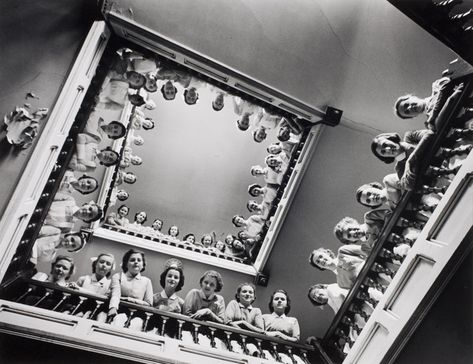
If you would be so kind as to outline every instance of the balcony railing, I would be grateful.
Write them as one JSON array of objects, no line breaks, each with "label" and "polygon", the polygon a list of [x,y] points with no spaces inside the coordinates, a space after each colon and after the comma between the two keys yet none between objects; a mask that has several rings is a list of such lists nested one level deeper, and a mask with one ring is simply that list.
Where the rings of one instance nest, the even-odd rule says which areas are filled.
[{"label": "balcony railing", "polygon": [[[311,358],[314,354],[313,346],[290,342],[226,325],[192,319],[184,315],[162,311],[151,307],[120,301],[119,311],[128,314],[123,329],[128,329],[131,333],[140,331],[148,336],[153,335],[176,340],[188,344],[196,344],[205,349],[213,349],[221,355],[228,353],[257,358],[275,362],[306,364],[313,362]],[[100,321],[103,325],[109,325],[104,320],[105,314],[108,310],[108,297],[89,293],[78,290],[62,287],[50,282],[43,282],[18,276],[15,280],[2,287],[2,298],[14,302],[61,313],[69,316],[82,317],[84,312],[88,312],[87,319],[92,322]],[[141,326],[131,329],[130,324],[133,318],[141,317]],[[110,340],[113,341],[113,329],[110,333]],[[253,360],[246,358],[246,362]],[[101,343],[106,345],[111,343]]]},{"label": "balcony railing", "polygon": [[403,228],[408,227],[422,228],[426,223],[417,219],[416,214],[420,211],[434,212],[436,206],[427,207],[418,203],[419,195],[427,194],[432,192],[445,193],[449,185],[439,187],[433,184],[435,179],[443,174],[441,169],[437,169],[441,161],[438,153],[448,140],[451,135],[452,126],[462,114],[461,110],[466,101],[473,90],[473,77],[470,75],[451,81],[456,85],[464,83],[463,91],[459,99],[449,108],[447,120],[436,134],[431,148],[424,157],[424,162],[419,174],[420,178],[414,190],[404,193],[401,200],[389,219],[385,223],[380,235],[353,286],[326,333],[323,339],[322,345],[335,362],[341,362],[354,344],[377,305],[378,301],[370,296],[367,289],[374,288],[384,293],[399,269],[405,257],[394,253],[393,248],[397,245],[402,243],[412,246],[416,242],[402,236],[401,232]]}]

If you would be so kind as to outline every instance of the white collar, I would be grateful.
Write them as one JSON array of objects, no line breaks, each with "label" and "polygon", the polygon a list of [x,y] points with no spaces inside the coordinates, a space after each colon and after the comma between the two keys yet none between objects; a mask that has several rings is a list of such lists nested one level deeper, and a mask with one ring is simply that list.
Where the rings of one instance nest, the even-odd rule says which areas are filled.
[{"label": "white collar", "polygon": [[171,300],[175,299],[176,298],[176,294],[174,292],[169,298],[167,295],[165,291],[166,290],[162,290],[160,294],[162,298],[166,299],[167,298]]},{"label": "white collar", "polygon": [[280,318],[286,318],[286,315],[285,314],[279,315],[281,316],[277,315],[274,311],[272,314],[273,317]]}]

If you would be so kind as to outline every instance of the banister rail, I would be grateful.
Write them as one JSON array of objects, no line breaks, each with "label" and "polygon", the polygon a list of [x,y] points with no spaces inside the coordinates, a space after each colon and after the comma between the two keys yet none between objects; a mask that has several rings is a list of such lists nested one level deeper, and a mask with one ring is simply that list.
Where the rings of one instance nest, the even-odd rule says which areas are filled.
[{"label": "banister rail", "polygon": [[[143,317],[142,332],[170,337],[179,340],[183,340],[182,332],[190,332],[192,337],[192,344],[199,344],[199,334],[203,335],[209,339],[211,347],[228,351],[233,351],[231,341],[236,341],[242,349],[241,353],[262,358],[278,360],[278,355],[284,354],[289,356],[296,363],[310,363],[308,356],[315,350],[313,346],[300,343],[296,343],[235,327],[217,323],[197,320],[181,314],[164,311],[151,307],[124,301],[120,301],[119,312],[127,312],[128,318],[124,328],[129,326],[132,317]],[[3,287],[2,298],[20,303],[41,307],[47,298],[54,301],[49,305],[53,311],[62,312],[66,309],[68,314],[74,315],[86,307],[94,312],[88,318],[94,320],[100,312],[107,312],[109,297],[66,287],[59,286],[51,282],[39,281],[34,279],[18,276],[13,284]],[[216,345],[216,340],[220,340],[224,347]],[[28,297],[33,297],[33,300],[28,300]],[[296,360],[295,355],[301,360]]]},{"label": "banister rail", "polygon": [[446,136],[449,131],[449,127],[461,108],[461,106],[473,89],[473,75],[461,77],[450,82],[456,85],[464,82],[464,87],[461,95],[456,102],[451,105],[446,121],[437,132],[430,148],[422,159],[424,162],[419,171],[419,177],[414,190],[404,193],[402,198],[390,217],[385,223],[379,237],[366,261],[355,282],[327,331],[322,341],[323,347],[329,352],[333,351],[333,347],[336,346],[336,351],[344,358],[343,349],[343,344],[341,348],[336,343],[340,337],[345,343],[353,341],[341,328],[355,328],[358,334],[362,328],[358,327],[350,317],[350,310],[352,313],[360,313],[366,322],[369,317],[361,308],[360,303],[366,302],[366,288],[371,287],[379,289],[384,292],[384,288],[376,282],[377,277],[379,273],[387,272],[395,274],[387,269],[378,269],[380,256],[386,259],[386,255],[380,255],[386,249],[388,244],[395,243],[396,239],[403,239],[393,233],[393,230],[404,212],[416,193],[418,193],[422,180],[426,173],[433,158],[438,151],[444,141]]}]

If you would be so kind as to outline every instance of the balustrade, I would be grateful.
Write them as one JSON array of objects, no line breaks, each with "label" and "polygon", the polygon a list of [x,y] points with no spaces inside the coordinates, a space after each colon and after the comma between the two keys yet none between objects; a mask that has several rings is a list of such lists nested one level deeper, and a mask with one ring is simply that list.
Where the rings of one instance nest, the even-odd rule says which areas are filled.
[{"label": "balustrade", "polygon": [[[178,340],[186,344],[196,344],[206,349],[210,349],[222,352],[231,352],[284,363],[292,363],[309,364],[309,354],[314,350],[313,346],[294,343],[226,325],[192,319],[184,315],[162,311],[154,308],[122,301],[119,306],[119,313],[126,313],[127,317],[122,329],[133,329],[149,335],[157,335]],[[108,309],[108,297],[89,293],[78,290],[58,286],[50,282],[45,282],[19,277],[7,287],[3,287],[2,298],[40,308],[44,308],[76,317],[83,317],[85,311],[91,312],[86,319],[99,321],[98,317],[99,313],[105,313]],[[132,321],[136,318],[141,318],[136,322],[143,322],[139,328],[135,327]],[[116,329],[113,323],[110,327]]]},{"label": "balustrade", "polygon": [[[426,162],[419,174],[420,178],[414,191],[406,191],[397,207],[387,219],[378,239],[362,270],[327,332],[323,341],[323,345],[327,352],[332,353],[334,361],[339,361],[345,357],[356,340],[380,299],[369,294],[369,290],[377,290],[380,294],[384,293],[392,280],[409,249],[415,244],[417,234],[404,236],[404,228],[414,228],[420,232],[437,206],[439,200],[447,190],[450,183],[461,166],[456,166],[452,168],[445,167],[445,161],[454,156],[472,152],[471,139],[466,139],[461,146],[454,148],[444,148],[452,145],[450,125],[458,125],[457,119],[465,113],[461,105],[468,101],[473,89],[472,81],[473,77],[466,76],[452,82],[456,84],[463,82],[465,87],[460,99],[450,110],[448,120],[436,134],[432,146],[422,161]],[[423,203],[422,195],[437,194],[438,198],[436,202]],[[454,129],[453,133],[458,138],[470,135],[470,131],[460,131]]]}]

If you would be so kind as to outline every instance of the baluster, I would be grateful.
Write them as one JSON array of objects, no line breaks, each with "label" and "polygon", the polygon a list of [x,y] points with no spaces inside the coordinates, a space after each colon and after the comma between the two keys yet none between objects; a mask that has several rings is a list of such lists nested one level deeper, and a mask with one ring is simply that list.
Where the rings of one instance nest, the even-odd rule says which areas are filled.
[{"label": "baluster", "polygon": [[445,0],[441,1],[435,2],[433,4],[434,8],[435,8],[442,11],[446,13],[448,13],[457,5],[462,3],[464,1],[460,0]]},{"label": "baluster", "polygon": [[29,224],[28,224],[26,229],[32,229],[36,228],[37,224],[38,223],[31,223]]},{"label": "baluster", "polygon": [[231,344],[231,340],[230,340],[232,333],[233,332],[225,331],[224,332],[226,336],[226,343],[227,347],[230,352],[233,352]]},{"label": "baluster", "polygon": [[177,322],[178,320],[178,334],[177,338],[178,340],[182,340],[182,328],[185,322],[186,321],[182,320],[178,319]]},{"label": "baluster", "polygon": [[344,358],[348,355],[344,352],[344,347],[337,341],[334,342],[334,346],[337,350],[340,356],[340,357]]},{"label": "baluster", "polygon": [[30,286],[25,293],[20,296],[19,295],[19,299],[18,297],[15,302],[19,303],[22,300],[29,294],[34,290],[34,287]]},{"label": "baluster", "polygon": [[127,318],[127,320],[124,325],[125,328],[129,328],[132,319],[134,314],[137,310],[133,308],[130,308],[129,310],[129,314]]},{"label": "baluster", "polygon": [[196,323],[192,323],[192,324],[194,328],[194,343],[198,344],[199,342],[198,335],[198,331],[201,325]]},{"label": "baluster", "polygon": [[423,195],[431,193],[445,193],[448,187],[446,186],[441,187],[437,187],[425,185],[424,185],[417,190],[415,192]]},{"label": "baluster", "polygon": [[80,296],[79,297],[79,302],[75,307],[71,313],[71,315],[75,315],[80,307],[81,307],[83,303],[87,298]]},{"label": "baluster", "polygon": [[349,308],[349,312],[351,312],[354,314],[358,314],[366,321],[368,320],[370,316],[365,312],[358,306],[354,304],[351,304]]},{"label": "baluster", "polygon": [[413,245],[415,241],[411,240],[413,239],[406,238],[397,234],[393,233],[391,233],[388,237],[388,241],[397,245],[400,244],[407,244],[411,246]]},{"label": "baluster", "polygon": [[378,301],[370,297],[368,293],[364,291],[359,291],[357,294],[357,298],[358,298],[365,301],[369,303],[374,306],[375,308],[378,302]]},{"label": "baluster", "polygon": [[[91,315],[90,314],[90,319],[94,319],[94,318],[97,314],[99,310],[103,304],[104,302],[97,300],[95,300],[96,304],[96,306]],[[110,320],[111,319],[107,320],[110,321]]]},{"label": "baluster", "polygon": [[70,293],[62,292],[62,297],[60,301],[56,304],[52,310],[53,311],[54,311],[60,307],[71,295]]},{"label": "baluster", "polygon": [[258,348],[259,353],[259,357],[261,358],[266,359],[266,357],[263,351],[262,346],[262,339],[256,338],[255,339],[257,348]]},{"label": "baluster", "polygon": [[143,332],[146,332],[146,329],[151,316],[153,315],[153,314],[149,312],[145,312],[145,316],[146,316],[142,329]]},{"label": "baluster", "polygon": [[466,23],[469,19],[473,17],[473,9],[470,8],[468,11],[462,13],[458,13],[453,15],[450,15],[449,18],[452,22]]},{"label": "baluster", "polygon": [[407,219],[401,216],[397,223],[397,226],[405,228],[408,227],[413,227],[419,230],[422,230],[425,224],[424,222],[416,221],[412,221]]},{"label": "baluster", "polygon": [[361,333],[362,329],[355,323],[353,321],[350,317],[346,316],[344,316],[340,322],[348,326],[357,333],[358,336]]},{"label": "baluster", "polygon": [[211,347],[214,348],[216,347],[215,336],[215,334],[216,328],[212,327],[209,327],[210,333],[210,339]]},{"label": "baluster", "polygon": [[394,260],[400,261],[402,262],[404,258],[401,256],[385,248],[382,248],[379,254],[379,256],[384,258]]},{"label": "baluster", "polygon": [[[442,148],[442,150],[440,154],[441,157],[445,158],[449,158],[456,155],[467,154],[473,149],[473,145],[462,145],[460,146],[452,149],[446,148]],[[452,135],[458,138],[459,137],[463,137],[468,136],[473,133],[473,129],[453,129],[452,131]],[[468,107],[467,112],[472,113],[473,109]]]},{"label": "baluster", "polygon": [[307,351],[305,349],[301,349],[300,351],[302,356],[302,358],[306,364],[311,364],[309,360],[307,355]]},{"label": "baluster", "polygon": [[46,291],[43,297],[38,300],[33,306],[36,307],[44,300],[51,295],[52,295],[53,291],[52,289],[46,289]]},{"label": "baluster", "polygon": [[164,336],[165,332],[166,324],[169,318],[164,316],[162,316],[161,319],[162,319],[161,328],[160,332],[161,336]]},{"label": "baluster", "polygon": [[436,177],[452,174],[456,174],[460,168],[460,166],[453,168],[447,168],[441,167],[429,166],[426,172],[426,175]]},{"label": "baluster", "polygon": [[288,345],[285,345],[286,353],[292,361],[293,364],[297,364],[297,362],[294,357],[292,351],[292,347]]},{"label": "baluster", "polygon": [[375,262],[372,267],[372,271],[379,273],[383,273],[391,277],[391,278],[394,277],[395,273],[394,271],[388,268],[384,267],[380,264]]},{"label": "baluster", "polygon": [[430,205],[422,204],[417,205],[419,206],[414,206],[409,208],[409,211],[417,212],[421,211],[432,212],[434,211],[437,205],[437,204]]},{"label": "baluster", "polygon": [[281,358],[278,351],[278,345],[275,343],[271,343],[272,349],[273,350],[275,359],[279,362],[281,362]]},{"label": "baluster", "polygon": [[239,336],[240,336],[242,346],[244,354],[249,355],[248,349],[246,344],[247,338],[247,336],[245,335],[240,334]]},{"label": "baluster", "polygon": [[[463,138],[469,136],[473,133],[473,129],[452,129],[451,133],[451,137],[452,136],[456,138]],[[470,153],[470,152],[473,147],[472,145],[463,145],[453,150],[458,149],[463,147],[464,151],[458,152],[460,154],[466,153]],[[465,114],[472,116],[473,112],[473,108],[469,107],[465,109]],[[450,157],[449,152],[450,154],[451,149],[449,149],[444,155],[443,149],[441,156],[446,158]],[[448,148],[443,148],[444,150]]]},{"label": "baluster", "polygon": [[341,338],[347,343],[348,343],[349,347],[351,348],[351,347],[354,343],[354,342],[342,329],[338,328],[337,328],[335,332],[335,336],[336,335]]},{"label": "baluster", "polygon": [[366,286],[375,288],[382,292],[383,294],[385,291],[385,287],[384,287],[380,284],[374,281],[372,278],[368,277],[367,277],[364,282],[363,282]]}]

